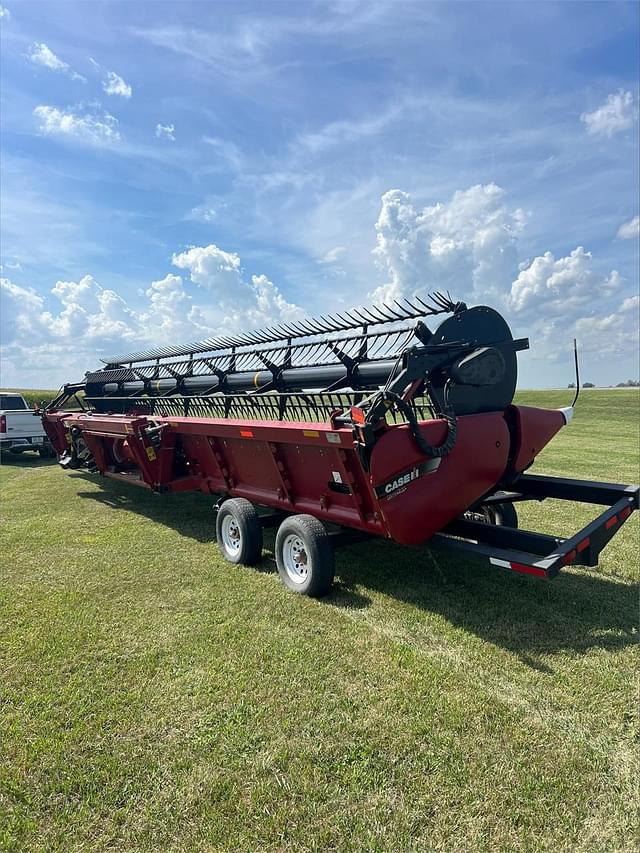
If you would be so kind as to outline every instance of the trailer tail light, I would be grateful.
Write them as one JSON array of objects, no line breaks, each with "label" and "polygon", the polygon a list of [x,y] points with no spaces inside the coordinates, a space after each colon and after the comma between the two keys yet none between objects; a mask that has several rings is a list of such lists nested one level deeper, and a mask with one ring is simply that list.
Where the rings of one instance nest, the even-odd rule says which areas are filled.
[{"label": "trailer tail light", "polygon": [[6,416],[1,414],[0,419],[0,433],[5,433],[6,431]]}]

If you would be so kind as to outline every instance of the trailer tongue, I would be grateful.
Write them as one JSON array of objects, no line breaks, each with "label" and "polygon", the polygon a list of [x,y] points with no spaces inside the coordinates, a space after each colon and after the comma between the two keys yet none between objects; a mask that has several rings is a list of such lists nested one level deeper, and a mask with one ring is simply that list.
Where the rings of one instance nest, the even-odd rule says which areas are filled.
[{"label": "trailer tongue", "polygon": [[[470,553],[494,566],[551,578],[566,564],[596,565],[600,551],[639,504],[639,487],[577,481],[525,474],[539,452],[570,419],[573,409],[546,410],[512,405],[517,379],[517,352],[529,348],[527,339],[514,340],[504,319],[492,308],[454,303],[448,295],[435,294],[427,301],[419,299],[287,324],[255,332],[108,358],[101,369],[86,374],[83,382],[67,385],[42,414],[44,426],[64,468],[83,469],[162,493],[195,490],[218,495],[216,533],[222,553],[230,562],[253,564],[261,558],[263,526],[277,525],[276,558],[281,578],[288,587],[306,595],[321,595],[329,590],[334,575],[333,544],[370,534],[406,545],[430,544]],[[566,540],[518,529],[515,503],[547,498],[604,504],[606,508],[588,527]],[[433,330],[426,323],[443,314],[449,315]]]}]

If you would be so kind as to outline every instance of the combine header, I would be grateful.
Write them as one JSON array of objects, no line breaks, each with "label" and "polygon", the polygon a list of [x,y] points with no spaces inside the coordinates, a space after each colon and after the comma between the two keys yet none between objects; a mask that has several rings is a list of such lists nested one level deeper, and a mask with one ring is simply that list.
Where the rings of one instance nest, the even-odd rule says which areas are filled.
[{"label": "combine header", "polygon": [[[527,339],[514,339],[505,320],[489,306],[470,307],[438,292],[430,297],[291,323],[259,331],[111,357],[80,383],[67,385],[42,413],[43,424],[64,468],[85,470],[161,493],[195,490],[218,495],[216,533],[224,557],[233,563],[254,564],[261,559],[263,527],[277,525],[276,560],[282,581],[295,592],[317,596],[328,592],[334,577],[333,545],[365,536],[383,537],[407,546],[430,545],[454,549],[517,572],[550,579],[568,564],[596,565],[601,550],[639,504],[638,487],[572,480],[525,473],[545,445],[571,418],[573,407],[551,410],[512,405],[517,379],[517,352],[529,348]],[[518,529],[515,502],[549,498],[600,504],[606,508],[585,529],[566,539]],[[433,331],[426,323],[447,314]]]}]

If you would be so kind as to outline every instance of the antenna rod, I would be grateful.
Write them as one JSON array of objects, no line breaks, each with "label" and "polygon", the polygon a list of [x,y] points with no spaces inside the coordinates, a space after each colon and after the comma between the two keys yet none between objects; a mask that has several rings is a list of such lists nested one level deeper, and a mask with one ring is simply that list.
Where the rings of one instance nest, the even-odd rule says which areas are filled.
[{"label": "antenna rod", "polygon": [[578,399],[580,391],[580,385],[579,366],[578,355],[577,340],[575,337],[573,341],[574,349],[574,360],[575,366],[576,386],[576,390],[572,404],[572,408],[574,408]]}]

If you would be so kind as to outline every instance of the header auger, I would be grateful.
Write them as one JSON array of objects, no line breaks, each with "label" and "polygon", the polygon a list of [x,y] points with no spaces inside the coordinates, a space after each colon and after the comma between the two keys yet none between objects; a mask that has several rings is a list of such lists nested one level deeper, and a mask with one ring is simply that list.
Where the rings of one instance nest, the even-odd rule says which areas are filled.
[{"label": "header auger", "polygon": [[[384,537],[406,545],[430,544],[457,549],[513,571],[551,578],[567,564],[595,565],[602,547],[638,505],[638,488],[525,474],[540,451],[570,419],[574,408],[543,410],[512,405],[517,379],[517,353],[528,348],[528,339],[514,339],[505,320],[492,308],[456,302],[448,294],[436,293],[425,300],[419,298],[298,321],[256,331],[110,357],[80,383],[67,385],[41,415],[62,467],[85,470],[162,493],[195,490],[218,495],[216,533],[223,555],[232,562],[252,564],[261,558],[263,526],[277,524],[276,561],[285,585],[306,595],[327,593],[333,579],[333,543],[364,536]],[[548,497],[606,504],[607,508],[584,530],[566,540],[518,529],[515,502]]]}]

